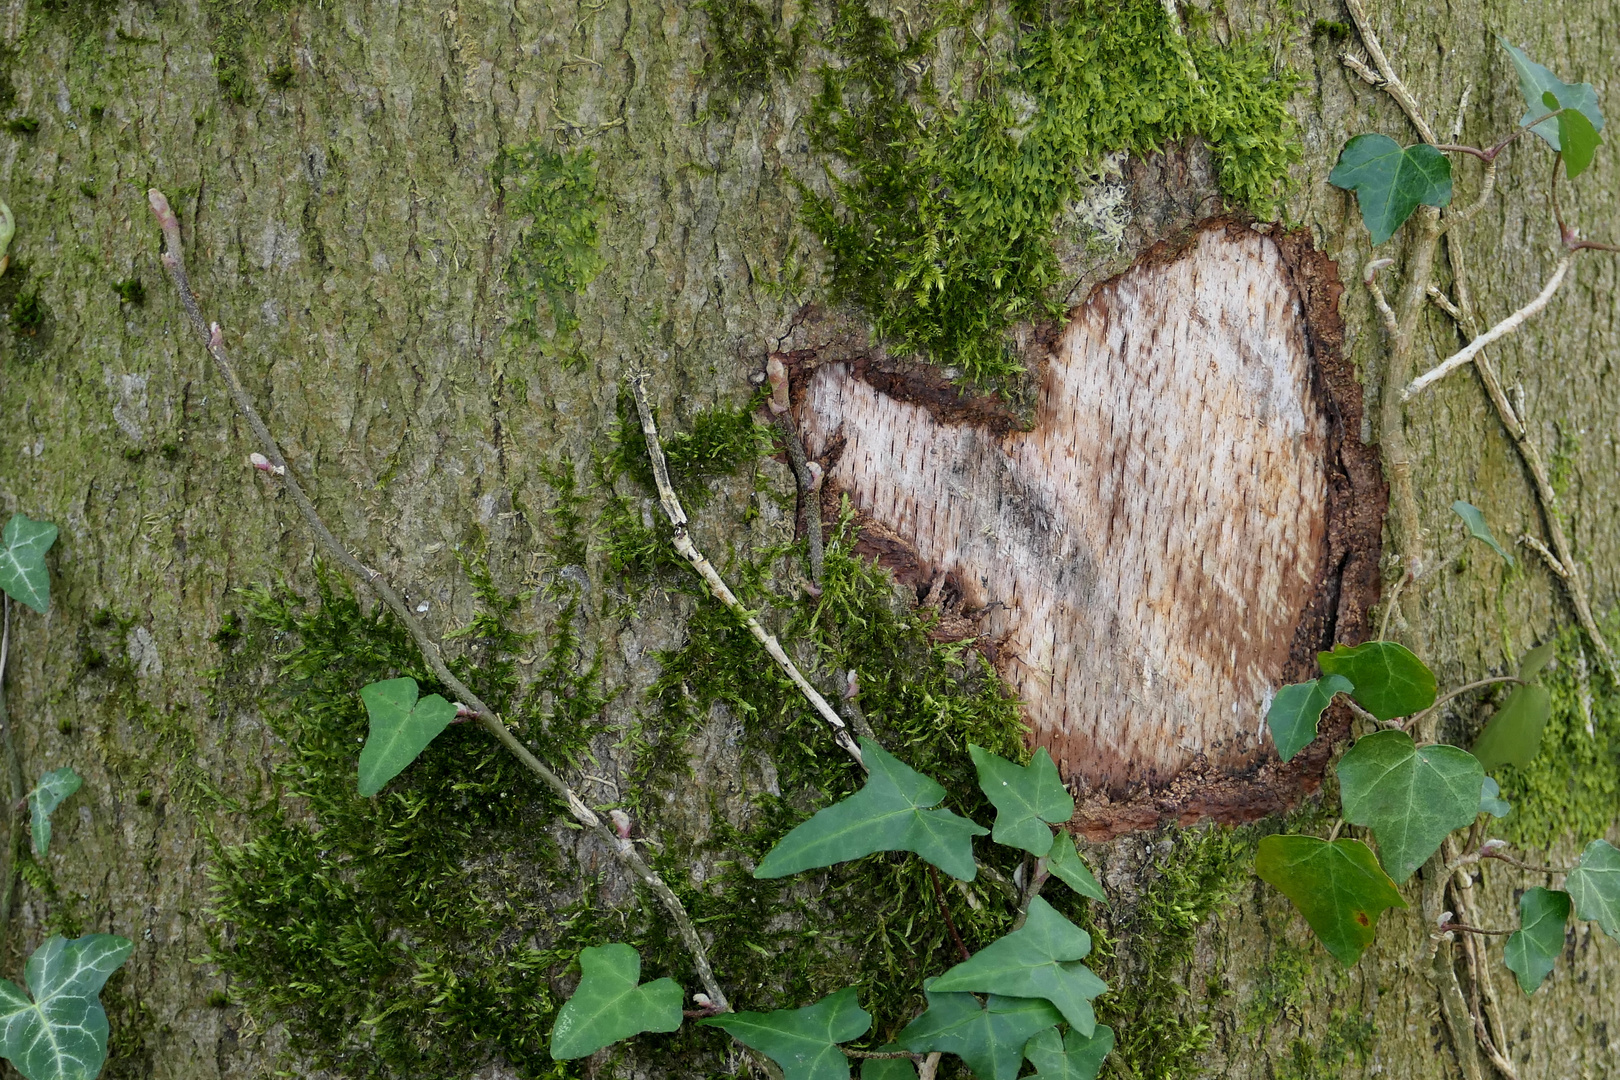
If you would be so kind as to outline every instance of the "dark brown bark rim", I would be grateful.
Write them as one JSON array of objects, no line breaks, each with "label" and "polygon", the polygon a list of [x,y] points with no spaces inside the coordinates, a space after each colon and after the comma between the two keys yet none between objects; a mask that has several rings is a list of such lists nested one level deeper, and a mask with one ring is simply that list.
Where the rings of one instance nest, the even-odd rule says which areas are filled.
[{"label": "dark brown bark rim", "polygon": [[[1251,230],[1268,235],[1276,246],[1300,304],[1314,378],[1310,393],[1327,422],[1327,526],[1313,594],[1295,631],[1283,680],[1296,683],[1317,675],[1315,653],[1338,642],[1357,644],[1368,635],[1370,613],[1381,593],[1381,534],[1388,496],[1377,448],[1361,441],[1363,394],[1352,363],[1344,352],[1344,324],[1338,308],[1344,289],[1335,261],[1315,248],[1308,230],[1287,230],[1240,215],[1222,214],[1154,244],[1122,272],[1096,284],[1071,315],[1124,274],[1143,266],[1173,262],[1183,257],[1203,233],[1220,230],[1235,238]],[[1324,716],[1321,736],[1286,765],[1272,753],[1240,771],[1218,770],[1199,759],[1162,783],[1140,783],[1123,794],[1083,791],[1071,829],[1092,840],[1102,840],[1128,832],[1203,821],[1236,824],[1285,811],[1319,788],[1333,745],[1348,733],[1350,713],[1337,705]],[[853,348],[847,338],[828,348],[808,348],[780,354],[789,367],[795,411],[801,409],[811,373],[822,363],[836,360],[850,364],[853,374],[887,395],[925,407],[941,424],[973,424],[1000,436],[1026,425],[1018,412],[998,398],[953,384],[938,366],[890,357],[879,348]],[[933,572],[920,561],[910,542],[863,513],[857,552],[876,560],[922,596],[932,584]],[[1060,337],[1063,324],[1053,322],[1025,329],[1024,352],[1037,378]],[[939,636],[960,638],[974,635],[971,613],[952,611],[947,603]],[[824,526],[836,521],[839,491],[829,482],[820,501]],[[809,305],[794,319],[797,329],[821,321],[829,313]],[[994,662],[997,643],[983,639],[979,645]]]}]

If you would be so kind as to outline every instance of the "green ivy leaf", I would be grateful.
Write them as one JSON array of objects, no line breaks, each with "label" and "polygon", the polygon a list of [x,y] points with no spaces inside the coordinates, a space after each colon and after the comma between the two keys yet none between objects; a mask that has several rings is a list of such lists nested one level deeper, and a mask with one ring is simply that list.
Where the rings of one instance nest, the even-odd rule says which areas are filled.
[{"label": "green ivy leaf", "polygon": [[1511,811],[1511,804],[1500,797],[1501,793],[1498,782],[1492,777],[1486,776],[1483,781],[1479,806],[1479,811],[1497,818],[1505,818]]},{"label": "green ivy leaf", "polygon": [[1054,838],[1050,852],[1046,855],[1048,872],[1061,880],[1078,894],[1099,901],[1105,901],[1106,897],[1096,879],[1079,855],[1074,838],[1066,829],[1060,829]]},{"label": "green ivy leaf", "polygon": [[976,873],[971,840],[990,831],[938,805],[947,794],[942,786],[896,759],[871,739],[859,740],[870,775],[861,791],[822,810],[790,832],[763,859],[753,875],[759,879],[777,878],[858,858],[882,851],[910,850],[959,880],[972,881]]},{"label": "green ivy leaf", "polygon": [[1074,813],[1074,801],[1062,783],[1055,765],[1045,747],[1037,749],[1028,766],[1020,766],[971,743],[969,750],[977,771],[979,786],[997,810],[992,836],[993,842],[1022,849],[1041,857],[1053,847],[1053,834],[1048,825],[1066,823]]},{"label": "green ivy leaf", "polygon": [[[1590,166],[1601,140],[1591,121],[1582,112],[1566,109],[1557,118],[1560,142],[1566,175],[1573,180]],[[1543,98],[1553,100],[1554,107],[1558,107],[1557,98],[1549,92]]]},{"label": "green ivy leaf", "polygon": [[1551,698],[1548,690],[1538,684],[1516,686],[1470,748],[1484,769],[1493,771],[1504,765],[1525,766],[1539,754],[1544,729],[1551,713]]},{"label": "green ivy leaf", "polygon": [[30,808],[33,849],[36,856],[43,858],[47,853],[51,836],[51,814],[61,803],[81,787],[82,779],[70,766],[43,773],[37,786],[28,793],[27,800]]},{"label": "green ivy leaf", "polygon": [[61,936],[52,936],[33,953],[25,967],[25,980],[34,998],[11,982],[0,978],[0,1053],[29,1080],[94,1080],[105,1061],[109,1027],[99,994],[109,976],[126,960],[133,946],[129,940],[114,935],[94,934],[69,941]]},{"label": "green ivy leaf", "polygon": [[1452,194],[1451,164],[1444,154],[1426,143],[1404,148],[1390,138],[1380,134],[1365,134],[1349,139],[1328,179],[1334,186],[1355,191],[1362,218],[1375,246],[1387,241],[1420,204],[1440,208],[1449,204]]},{"label": "green ivy leaf", "polygon": [[[1552,111],[1545,106],[1543,95],[1550,91],[1558,102],[1583,114],[1597,132],[1602,130],[1604,121],[1595,90],[1590,83],[1565,84],[1545,67],[1530,60],[1524,52],[1499,37],[1499,41],[1511,57],[1519,78],[1520,88],[1528,109],[1520,121],[1521,126]],[[1554,150],[1561,150],[1560,127],[1556,118],[1538,123],[1531,130]]]},{"label": "green ivy leaf", "polygon": [[1092,949],[1089,935],[1061,915],[1039,896],[1030,901],[1025,926],[1000,938],[941,975],[933,984],[938,990],[992,993],[1014,997],[1043,999],[1057,1008],[1070,1025],[1088,1037],[1094,1032],[1095,1020],[1091,1000],[1108,989],[1104,982],[1078,962]]},{"label": "green ivy leaf", "polygon": [[1115,1040],[1114,1033],[1110,1027],[1100,1024],[1089,1038],[1073,1030],[1061,1037],[1055,1028],[1045,1030],[1032,1037],[1024,1049],[1025,1056],[1039,1071],[1029,1080],[1095,1080],[1107,1055],[1113,1048]]},{"label": "green ivy leaf", "polygon": [[1514,560],[1511,554],[1501,546],[1489,528],[1480,509],[1463,500],[1457,500],[1452,505],[1452,509],[1462,520],[1473,537],[1482,541],[1504,559],[1510,567],[1514,565]]},{"label": "green ivy leaf", "polygon": [[1325,675],[1342,675],[1353,684],[1352,697],[1380,721],[1413,714],[1432,705],[1438,694],[1437,680],[1424,663],[1407,649],[1395,642],[1374,641],[1352,648],[1337,644],[1331,652],[1318,652],[1319,666]]},{"label": "green ivy leaf", "polygon": [[722,1028],[743,1044],[761,1052],[782,1067],[786,1080],[849,1080],[848,1058],[836,1044],[857,1038],[871,1027],[871,1015],[859,1006],[853,987],[839,991],[808,1007],[764,1013],[745,1012],[725,1014],[704,1020],[703,1024]]},{"label": "green ivy leaf", "polygon": [[1510,936],[1506,945],[1504,958],[1506,966],[1515,973],[1524,992],[1533,993],[1551,971],[1565,944],[1565,929],[1572,907],[1569,893],[1534,886],[1525,892],[1520,901],[1521,927]]},{"label": "green ivy leaf", "polygon": [[[860,1070],[860,1080],[917,1080],[918,1072],[915,1064],[910,1058],[868,1058],[863,1061]],[[898,1051],[905,1049],[897,1044],[891,1043],[878,1048],[883,1052]]]},{"label": "green ivy leaf", "polygon": [[588,1056],[600,1048],[644,1032],[672,1032],[681,1027],[683,994],[680,985],[667,977],[639,986],[641,959],[635,948],[620,942],[604,946],[584,948],[580,955],[582,978],[572,997],[559,1009],[550,1038],[550,1052],[553,1060],[566,1060]]},{"label": "green ivy leaf", "polygon": [[1371,850],[1359,840],[1340,839],[1330,843],[1313,836],[1277,834],[1263,838],[1258,845],[1255,872],[1291,900],[1329,952],[1346,968],[1352,966],[1373,939],[1377,921],[1385,909],[1408,907],[1389,877],[1379,866]]},{"label": "green ivy leaf", "polygon": [[419,688],[414,678],[404,677],[373,683],[361,689],[360,695],[366,706],[370,721],[370,731],[359,758],[359,794],[370,797],[411,764],[456,715],[457,706],[436,694],[418,700]]},{"label": "green ivy leaf", "polygon": [[1285,686],[1278,691],[1267,714],[1267,723],[1281,760],[1286,763],[1316,738],[1321,716],[1337,693],[1353,691],[1353,683],[1342,675],[1333,674],[1304,683]]},{"label": "green ivy leaf", "polygon": [[1565,888],[1572,900],[1577,917],[1594,921],[1611,937],[1620,940],[1620,850],[1599,838],[1587,844],[1576,867],[1566,877]]},{"label": "green ivy leaf", "polygon": [[1518,677],[1525,682],[1530,682],[1537,679],[1542,670],[1553,658],[1556,654],[1556,647],[1554,642],[1547,642],[1529,651],[1521,661]]},{"label": "green ivy leaf", "polygon": [[1417,747],[1410,735],[1402,731],[1385,730],[1361,738],[1336,766],[1345,821],[1374,829],[1383,864],[1396,882],[1403,882],[1435,852],[1451,831],[1472,824],[1478,817],[1484,774],[1479,761],[1465,750],[1445,745]]},{"label": "green ivy leaf", "polygon": [[44,557],[58,536],[58,528],[53,524],[35,521],[18,512],[10,518],[0,536],[0,589],[13,599],[41,613],[46,613],[49,603],[49,580]]},{"label": "green ivy leaf", "polygon": [[901,1032],[896,1041],[907,1050],[921,1053],[939,1051],[961,1057],[979,1080],[1015,1080],[1020,1070],[1024,1047],[1033,1035],[1060,1022],[1063,1016],[1047,1001],[990,994],[983,1003],[972,993],[947,993],[934,991],[935,979],[923,983],[928,1009]]}]

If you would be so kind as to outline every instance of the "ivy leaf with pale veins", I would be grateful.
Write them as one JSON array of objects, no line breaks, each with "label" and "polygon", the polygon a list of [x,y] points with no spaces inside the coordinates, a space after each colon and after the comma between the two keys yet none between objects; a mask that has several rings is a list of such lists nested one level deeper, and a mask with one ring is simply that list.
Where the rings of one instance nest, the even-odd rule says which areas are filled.
[{"label": "ivy leaf with pale veins", "polygon": [[43,614],[47,611],[49,603],[49,579],[44,557],[58,535],[57,525],[35,521],[18,512],[10,518],[0,536],[0,589],[13,599]]},{"label": "ivy leaf with pale veins", "polygon": [[1480,761],[1466,751],[1447,745],[1417,747],[1409,734],[1389,729],[1361,738],[1337,765],[1344,820],[1374,829],[1383,863],[1396,883],[1404,881],[1438,849],[1448,833],[1473,823],[1478,815],[1484,776]]},{"label": "ivy leaf with pale veins", "polygon": [[1479,805],[1479,811],[1497,818],[1505,818],[1511,811],[1511,804],[1501,798],[1501,791],[1498,783],[1494,778],[1486,776],[1483,781]]},{"label": "ivy leaf with pale veins", "polygon": [[1372,940],[1379,917],[1387,908],[1408,907],[1388,875],[1380,867],[1370,848],[1359,840],[1341,839],[1329,843],[1314,836],[1277,834],[1260,840],[1255,863],[1256,873],[1290,899],[1327,949],[1345,968],[1353,965]]},{"label": "ivy leaf with pale veins", "polygon": [[1342,675],[1333,674],[1304,683],[1285,686],[1278,691],[1267,714],[1267,723],[1281,760],[1285,763],[1316,738],[1321,715],[1337,693],[1353,691],[1353,683]]},{"label": "ivy leaf with pale veins", "polygon": [[942,786],[896,759],[873,740],[860,739],[864,759],[870,771],[866,785],[857,793],[822,810],[794,829],[773,847],[753,874],[760,879],[777,878],[870,855],[882,851],[910,850],[959,880],[972,881],[976,873],[971,838],[988,834],[989,830],[938,805],[947,794]]},{"label": "ivy leaf with pale veins", "polygon": [[933,984],[937,990],[991,993],[1014,997],[1044,999],[1057,1008],[1072,1027],[1089,1037],[1095,1029],[1095,1018],[1090,1000],[1108,989],[1103,981],[1078,962],[1092,949],[1089,935],[1061,915],[1039,896],[1031,900],[1023,927],[1000,938],[941,975]]},{"label": "ivy leaf with pale veins", "polygon": [[370,718],[370,731],[359,758],[359,794],[369,798],[411,764],[456,715],[457,706],[436,694],[418,700],[419,688],[414,678],[403,677],[370,684],[359,691]]},{"label": "ivy leaf with pale veins", "polygon": [[129,940],[114,935],[94,934],[71,940],[53,935],[32,954],[25,967],[25,981],[34,998],[8,980],[0,979],[0,1053],[29,1080],[94,1080],[105,1061],[109,1027],[99,994],[109,976],[126,960],[133,946]]},{"label": "ivy leaf with pale veins", "polygon": [[37,786],[28,793],[27,800],[30,807],[32,844],[35,855],[42,858],[47,854],[51,835],[51,815],[58,806],[81,787],[82,779],[70,766],[43,773]]},{"label": "ivy leaf with pale veins", "polygon": [[1541,984],[1552,969],[1565,944],[1565,929],[1572,907],[1569,893],[1534,886],[1525,892],[1520,901],[1521,927],[1508,938],[1504,956],[1506,966],[1515,973],[1524,992],[1533,993]]},{"label": "ivy leaf with pale veins", "polygon": [[[1598,103],[1596,91],[1590,83],[1565,84],[1545,67],[1529,59],[1525,53],[1503,39],[1498,38],[1514,63],[1527,109],[1520,121],[1521,126],[1554,110],[1546,106],[1543,95],[1550,91],[1562,106],[1580,112],[1590,123],[1595,131],[1602,131],[1604,118]],[[1558,117],[1537,123],[1531,130],[1555,151],[1562,149]]]},{"label": "ivy leaf with pale veins", "polygon": [[681,1027],[683,992],[679,984],[666,977],[639,986],[641,959],[635,948],[620,942],[598,947],[587,947],[579,954],[582,976],[576,991],[557,1013],[550,1039],[550,1052],[553,1060],[566,1060],[588,1056],[600,1048],[644,1032],[672,1032]]},{"label": "ivy leaf with pale veins", "polygon": [[1352,648],[1337,644],[1332,651],[1318,653],[1319,666],[1325,675],[1340,674],[1353,684],[1352,697],[1380,721],[1409,715],[1427,708],[1435,702],[1438,692],[1435,676],[1421,660],[1403,646],[1390,641],[1373,641]]},{"label": "ivy leaf with pale veins", "polygon": [[1452,194],[1451,166],[1444,154],[1426,143],[1403,148],[1395,140],[1380,134],[1361,134],[1348,141],[1328,179],[1333,185],[1355,192],[1363,221],[1374,245],[1385,243],[1421,204],[1441,208],[1449,204]]},{"label": "ivy leaf with pale veins", "polygon": [[1112,1051],[1115,1041],[1114,1033],[1110,1027],[1100,1024],[1089,1038],[1072,1030],[1062,1037],[1055,1028],[1040,1032],[1027,1043],[1024,1050],[1025,1057],[1039,1070],[1033,1080],[1095,1080],[1108,1053]]},{"label": "ivy leaf with pale veins", "polygon": [[1565,888],[1571,897],[1576,915],[1582,919],[1595,921],[1610,937],[1620,940],[1620,851],[1603,839],[1590,841],[1576,867],[1566,877]]},{"label": "ivy leaf with pale veins", "polygon": [[1028,766],[1020,766],[971,743],[968,748],[977,771],[979,786],[998,811],[991,836],[994,842],[1023,849],[1037,856],[1044,856],[1053,847],[1053,835],[1049,825],[1065,823],[1073,815],[1074,801],[1062,782],[1048,752],[1044,747],[1036,750]]},{"label": "ivy leaf with pale veins", "polygon": [[1024,1048],[1034,1034],[1058,1024],[1063,1018],[1056,1008],[1044,1000],[990,994],[984,1002],[971,993],[947,993],[934,990],[937,979],[923,983],[929,1009],[901,1031],[896,1041],[907,1050],[919,1053],[938,1051],[961,1057],[979,1080],[1015,1080],[1021,1068]]},{"label": "ivy leaf with pale veins", "polygon": [[1054,839],[1050,851],[1047,855],[1047,869],[1050,874],[1060,879],[1078,894],[1099,901],[1105,901],[1106,897],[1095,877],[1078,854],[1074,837],[1065,829],[1060,829]]},{"label": "ivy leaf with pale veins", "polygon": [[1470,750],[1485,769],[1493,771],[1505,764],[1523,768],[1539,753],[1544,730],[1551,713],[1551,697],[1547,689],[1537,684],[1516,686],[1475,741]]},{"label": "ivy leaf with pale veins", "polygon": [[1482,541],[1506,561],[1510,567],[1514,565],[1514,560],[1511,554],[1501,546],[1487,525],[1482,511],[1477,507],[1463,500],[1457,500],[1452,505],[1452,509],[1462,520],[1473,537]]},{"label": "ivy leaf with pale veins", "polygon": [[722,1028],[743,1044],[761,1052],[782,1067],[786,1080],[849,1080],[849,1059],[836,1044],[857,1038],[870,1029],[872,1017],[857,1002],[856,991],[852,986],[839,991],[808,1007],[764,1013],[743,1012],[724,1014],[700,1022],[706,1025]]}]

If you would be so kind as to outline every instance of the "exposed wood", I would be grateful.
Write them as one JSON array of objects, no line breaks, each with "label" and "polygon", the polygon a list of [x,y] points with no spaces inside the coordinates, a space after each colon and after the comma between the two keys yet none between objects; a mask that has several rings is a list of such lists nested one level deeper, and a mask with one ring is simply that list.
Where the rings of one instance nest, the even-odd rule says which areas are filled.
[{"label": "exposed wood", "polygon": [[[859,361],[803,364],[802,423],[810,453],[823,457],[830,489],[848,493],[889,564],[918,588],[946,594],[993,644],[993,656],[1025,704],[1035,743],[1050,748],[1065,777],[1111,800],[1140,789],[1162,791],[1184,773],[1210,780],[1250,772],[1271,755],[1262,724],[1275,689],[1303,673],[1310,652],[1333,638],[1346,545],[1330,542],[1336,494],[1383,506],[1377,484],[1343,485],[1331,394],[1323,392],[1288,242],[1223,222],[1199,232],[1181,248],[1157,248],[1074,310],[1042,371],[1034,427],[1014,430],[1003,416],[977,414],[970,401],[942,407],[939,388],[920,389],[927,375]],[[1368,601],[1360,588],[1353,639]]]}]

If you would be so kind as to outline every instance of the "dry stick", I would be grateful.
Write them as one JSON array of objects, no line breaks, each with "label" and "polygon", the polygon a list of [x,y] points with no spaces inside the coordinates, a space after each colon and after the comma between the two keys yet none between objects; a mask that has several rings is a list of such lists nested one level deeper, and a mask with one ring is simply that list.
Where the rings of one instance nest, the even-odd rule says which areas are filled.
[{"label": "dry stick", "polygon": [[455,693],[459,701],[475,713],[480,723],[567,805],[573,818],[599,839],[661,901],[693,958],[696,971],[710,1000],[725,1012],[730,1008],[709,964],[705,947],[680,900],[628,841],[621,840],[579,797],[563,779],[532,754],[489,706],[447,668],[438,645],[398,591],[378,572],[363,565],[330,531],[288,465],[277,443],[239,381],[224,346],[223,334],[218,324],[206,325],[185,269],[179,223],[163,193],[153,188],[148,197],[167,241],[162,261],[176,288],[188,320],[212,358],[239,411],[255,435],[274,474],[279,477],[317,541],[339,564],[365,582],[403,623],[437,679]]},{"label": "dry stick", "polygon": [[655,421],[645,391],[645,372],[631,376],[631,384],[646,441],[661,504],[673,527],[673,546],[692,565],[708,586],[712,594],[739,618],[832,728],[835,740],[864,770],[865,766],[860,750],[851,737],[846,723],[818,691],[806,680],[775,639],[741,603],[717,571],[694,545],[687,531],[688,519],[671,484]]},{"label": "dry stick", "polygon": [[1380,85],[1397,101],[1425,142],[1434,144],[1438,141],[1414,97],[1397,75],[1383,51],[1373,30],[1361,0],[1345,0],[1346,7],[1351,15],[1364,46],[1373,62],[1382,81]]},{"label": "dry stick", "polygon": [[945,895],[938,876],[937,870],[929,863],[928,870],[939,907],[952,938],[964,961],[968,960],[971,955],[960,935],[949,911]]},{"label": "dry stick", "polygon": [[[1516,1071],[1496,1046],[1499,1040],[1505,1045],[1507,1030],[1502,1020],[1490,965],[1472,938],[1464,937],[1462,942],[1483,1007],[1475,1015],[1477,1037],[1488,1058],[1505,1080],[1518,1080]],[[1481,921],[1476,906],[1472,880],[1466,871],[1460,873],[1458,850],[1454,839],[1449,837],[1443,842],[1443,854],[1454,869],[1447,884],[1459,910],[1468,923],[1476,925]]]},{"label": "dry stick", "polygon": [[1564,280],[1572,264],[1573,252],[1567,252],[1559,261],[1553,274],[1537,297],[1473,340],[1466,346],[1427,372],[1411,381],[1400,394],[1403,403],[1472,359],[1484,348],[1501,339],[1510,335],[1545,308]]},{"label": "dry stick", "polygon": [[0,595],[0,604],[3,608],[3,627],[0,631],[0,737],[3,741],[9,791],[8,806],[12,809],[5,867],[0,872],[4,882],[0,897],[0,950],[4,949],[10,922],[23,849],[25,783],[13,735],[4,686],[9,650],[9,629],[10,597]]},{"label": "dry stick", "polygon": [[796,481],[801,509],[805,518],[811,581],[819,590],[823,575],[824,557],[819,488],[811,473],[806,452],[790,414],[776,417],[776,425],[783,438],[790,466]]}]

